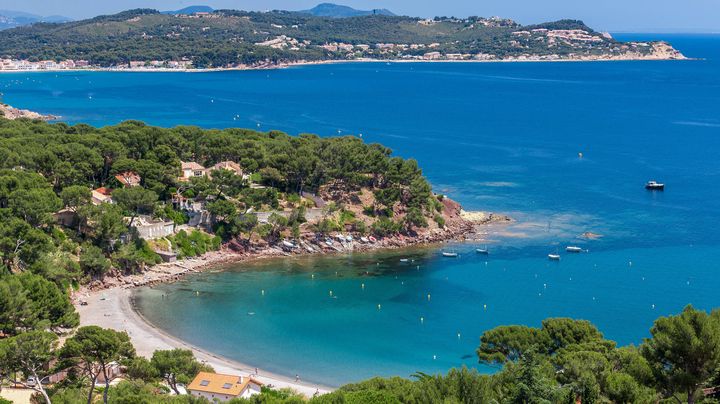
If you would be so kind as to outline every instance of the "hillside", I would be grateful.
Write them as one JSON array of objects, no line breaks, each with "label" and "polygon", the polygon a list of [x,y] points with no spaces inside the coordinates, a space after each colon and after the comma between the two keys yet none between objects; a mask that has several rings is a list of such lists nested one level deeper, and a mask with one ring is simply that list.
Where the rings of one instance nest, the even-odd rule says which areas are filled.
[{"label": "hillside", "polygon": [[174,66],[204,68],[273,66],[279,64],[305,61],[370,59],[391,60],[527,60],[598,59],[661,59],[682,58],[681,54],[665,43],[621,43],[606,34],[597,33],[580,21],[566,20],[524,27],[509,19],[471,17],[466,19],[438,18],[431,20],[409,17],[376,15],[342,18],[319,17],[298,12],[276,11],[263,13],[228,10],[217,10],[211,13],[181,14],[164,14],[150,9],[136,9],[116,14],[62,24],[36,24],[0,32],[0,56],[16,60],[86,60],[95,66],[143,66],[145,62],[156,61],[153,66],[167,66],[167,62],[175,61]]}]

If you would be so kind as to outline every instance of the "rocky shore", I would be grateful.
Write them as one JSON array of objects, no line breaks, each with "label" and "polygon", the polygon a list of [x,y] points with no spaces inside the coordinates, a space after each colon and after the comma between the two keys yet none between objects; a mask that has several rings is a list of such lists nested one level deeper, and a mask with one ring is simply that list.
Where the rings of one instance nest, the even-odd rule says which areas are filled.
[{"label": "rocky shore", "polygon": [[21,118],[36,119],[48,121],[55,120],[59,119],[59,117],[52,115],[43,115],[39,113],[28,110],[15,108],[11,106],[4,104],[0,104],[0,116],[10,120],[20,119]]},{"label": "rocky shore", "polygon": [[281,243],[269,245],[245,245],[241,247],[232,242],[225,245],[218,251],[209,252],[200,257],[156,265],[139,274],[125,275],[118,273],[106,276],[102,281],[96,280],[85,286],[76,294],[76,304],[83,293],[118,287],[131,288],[178,281],[185,275],[215,268],[225,264],[271,258],[315,255],[344,254],[354,252],[365,252],[398,249],[414,246],[430,246],[448,242],[480,241],[484,239],[483,228],[490,224],[504,224],[513,221],[508,216],[487,212],[469,212],[462,210],[459,204],[446,198],[444,202],[446,225],[442,228],[425,229],[414,234],[399,234],[366,242],[355,239],[349,242],[334,242],[332,246],[325,243],[323,238],[318,238],[312,233],[303,234],[297,248],[286,248]]}]

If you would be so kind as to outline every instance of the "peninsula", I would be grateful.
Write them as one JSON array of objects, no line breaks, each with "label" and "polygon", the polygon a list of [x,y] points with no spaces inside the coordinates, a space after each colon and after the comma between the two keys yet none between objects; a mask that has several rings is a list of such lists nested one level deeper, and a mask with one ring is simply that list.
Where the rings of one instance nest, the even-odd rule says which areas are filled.
[{"label": "peninsula", "polygon": [[666,42],[623,42],[615,40],[610,34],[595,31],[581,21],[567,20],[524,26],[510,19],[474,17],[462,18],[440,17],[429,19],[379,14],[362,15],[346,18],[335,18],[290,11],[251,12],[231,10],[219,10],[172,14],[149,9],[138,9],[80,21],[54,24],[42,23],[0,31],[0,71],[84,69],[162,70],[233,69],[273,68],[297,64],[321,63],[347,61],[528,61],[654,60],[685,59],[683,55]]}]

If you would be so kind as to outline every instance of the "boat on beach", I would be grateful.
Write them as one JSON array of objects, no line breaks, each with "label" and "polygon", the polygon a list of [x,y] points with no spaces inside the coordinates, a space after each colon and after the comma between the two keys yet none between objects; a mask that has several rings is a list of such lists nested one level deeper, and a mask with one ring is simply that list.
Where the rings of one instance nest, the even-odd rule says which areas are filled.
[{"label": "boat on beach", "polygon": [[659,183],[653,180],[646,182],[645,188],[648,190],[655,191],[655,190],[659,191],[663,191],[665,186],[665,184],[663,183]]},{"label": "boat on beach", "polygon": [[566,252],[575,253],[579,253],[583,251],[582,248],[575,246],[567,246],[566,248]]}]

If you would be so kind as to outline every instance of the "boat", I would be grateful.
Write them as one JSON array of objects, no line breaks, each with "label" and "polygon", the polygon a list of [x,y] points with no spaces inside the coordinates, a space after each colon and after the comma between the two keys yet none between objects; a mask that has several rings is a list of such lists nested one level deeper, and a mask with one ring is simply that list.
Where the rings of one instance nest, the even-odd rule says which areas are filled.
[{"label": "boat", "polygon": [[458,257],[458,254],[454,252],[443,252],[442,255],[444,257],[448,257],[453,258]]},{"label": "boat", "polygon": [[352,235],[348,235],[346,238],[347,243],[348,242],[352,242],[353,240],[353,239]]},{"label": "boat", "polygon": [[370,235],[369,240],[370,242],[375,243],[377,242],[377,239],[375,237],[371,236]]},{"label": "boat", "polygon": [[561,258],[559,254],[548,254],[548,258],[551,260],[555,261],[559,261]]},{"label": "boat", "polygon": [[401,259],[400,258],[400,262],[404,263],[409,262],[409,259],[405,258]]},{"label": "boat", "polygon": [[477,248],[476,251],[478,254],[482,254],[487,255],[489,254],[489,250],[485,247],[486,248]]},{"label": "boat", "polygon": [[567,252],[575,253],[579,253],[583,251],[582,248],[575,246],[567,246],[566,249]]},{"label": "boat", "polygon": [[370,240],[366,237],[361,237],[361,242],[366,243],[368,243]]},{"label": "boat", "polygon": [[286,240],[283,240],[282,245],[288,248],[294,249],[295,248],[296,248],[295,244]]},{"label": "boat", "polygon": [[646,183],[645,188],[648,190],[653,190],[663,191],[665,186],[665,184],[656,182],[657,181],[651,180]]}]

